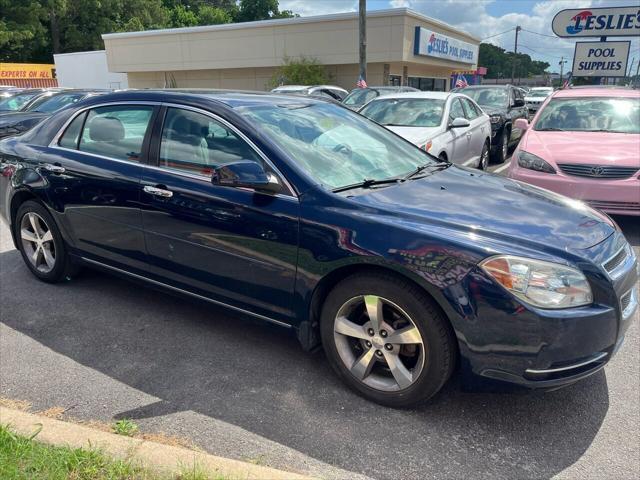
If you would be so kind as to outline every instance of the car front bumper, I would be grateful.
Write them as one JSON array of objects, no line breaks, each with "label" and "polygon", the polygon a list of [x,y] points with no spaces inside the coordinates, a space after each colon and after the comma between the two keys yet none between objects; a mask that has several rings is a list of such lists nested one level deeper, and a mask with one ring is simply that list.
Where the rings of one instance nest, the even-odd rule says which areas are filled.
[{"label": "car front bumper", "polygon": [[522,181],[587,203],[593,207],[612,214],[631,215],[640,216],[640,179],[637,174],[629,178],[616,180],[597,179],[565,175],[561,171],[554,174],[545,173],[519,167],[515,161],[510,166],[506,176],[512,179]]},{"label": "car front bumper", "polygon": [[616,280],[601,278],[593,287],[595,298],[594,303],[589,306],[557,310],[543,310],[524,304],[513,297],[479,271],[468,276],[466,289],[470,294],[467,305],[472,306],[465,317],[460,345],[464,376],[488,380],[527,388],[554,389],[574,383],[601,370],[623,344],[625,334],[631,324],[638,316],[638,261],[631,260],[631,266]]}]

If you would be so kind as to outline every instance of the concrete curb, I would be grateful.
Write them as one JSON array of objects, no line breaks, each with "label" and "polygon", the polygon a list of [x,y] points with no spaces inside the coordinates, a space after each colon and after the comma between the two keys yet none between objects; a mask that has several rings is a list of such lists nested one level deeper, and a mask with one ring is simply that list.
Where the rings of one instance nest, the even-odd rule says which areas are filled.
[{"label": "concrete curb", "polygon": [[191,450],[105,432],[84,426],[45,417],[0,406],[0,423],[7,425],[18,434],[29,437],[41,428],[35,439],[40,442],[53,445],[77,448],[98,448],[106,454],[115,458],[129,461],[153,471],[165,473],[177,473],[194,466],[203,471],[236,479],[256,480],[260,479],[277,480],[311,480],[311,477],[198,452]]}]

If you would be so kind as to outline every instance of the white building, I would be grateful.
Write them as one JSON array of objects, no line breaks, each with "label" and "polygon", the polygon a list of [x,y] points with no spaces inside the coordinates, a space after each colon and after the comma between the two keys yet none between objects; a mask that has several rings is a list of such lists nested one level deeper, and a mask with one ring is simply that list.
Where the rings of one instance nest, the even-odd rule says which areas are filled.
[{"label": "white building", "polygon": [[119,89],[128,87],[127,75],[123,73],[115,73],[109,72],[107,64],[106,53],[104,50],[96,51],[81,52],[62,54],[55,54],[54,59],[58,84],[61,87],[74,88],[100,88]]}]

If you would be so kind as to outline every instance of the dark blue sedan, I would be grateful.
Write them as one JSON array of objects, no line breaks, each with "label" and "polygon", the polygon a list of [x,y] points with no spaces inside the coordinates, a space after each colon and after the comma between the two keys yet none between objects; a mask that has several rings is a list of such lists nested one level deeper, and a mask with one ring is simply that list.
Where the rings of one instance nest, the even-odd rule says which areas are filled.
[{"label": "dark blue sedan", "polygon": [[306,350],[322,345],[333,368],[347,384],[373,401],[392,406],[407,406],[435,395],[457,368],[470,380],[481,378],[529,387],[553,388],[576,381],[601,369],[619,348],[637,305],[637,260],[614,221],[579,202],[503,178],[441,162],[373,122],[338,105],[308,98],[259,94],[219,92],[135,91],[109,94],[84,101],[57,113],[24,135],[0,141],[0,211],[10,226],[16,246],[36,278],[53,283],[73,275],[81,265],[96,267],[216,304],[293,330]]}]

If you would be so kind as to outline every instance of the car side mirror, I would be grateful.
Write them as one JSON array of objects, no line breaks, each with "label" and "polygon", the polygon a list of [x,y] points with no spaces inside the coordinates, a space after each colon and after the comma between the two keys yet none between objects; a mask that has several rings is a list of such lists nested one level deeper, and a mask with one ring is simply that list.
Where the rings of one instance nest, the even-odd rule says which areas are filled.
[{"label": "car side mirror", "polygon": [[273,193],[279,193],[281,190],[281,186],[276,176],[270,173],[265,171],[262,165],[250,160],[242,160],[229,163],[214,168],[211,179],[212,184],[221,186],[250,188],[260,192]]},{"label": "car side mirror", "polygon": [[470,122],[466,119],[461,117],[458,117],[454,119],[449,123],[449,128],[461,128],[468,127],[470,126]]},{"label": "car side mirror", "polygon": [[527,119],[521,118],[519,118],[515,120],[514,124],[515,128],[520,129],[523,131],[527,130],[529,127],[529,123]]}]

